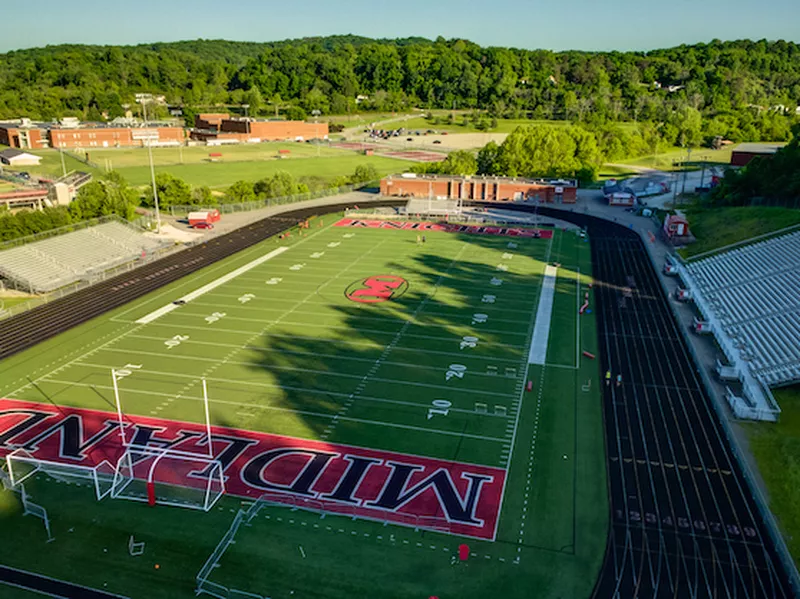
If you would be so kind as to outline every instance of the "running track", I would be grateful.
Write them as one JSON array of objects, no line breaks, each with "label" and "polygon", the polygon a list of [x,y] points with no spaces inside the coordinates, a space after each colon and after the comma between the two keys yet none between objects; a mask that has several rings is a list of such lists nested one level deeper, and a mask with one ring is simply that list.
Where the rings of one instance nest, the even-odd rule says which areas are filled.
[{"label": "running track", "polygon": [[645,247],[638,234],[623,227],[587,215],[539,207],[540,214],[587,226],[593,252],[594,298],[601,352],[600,371],[622,372],[623,385],[603,388],[611,519],[606,556],[593,596],[597,599],[659,598],[692,599],[719,598],[795,598],[795,593],[757,509],[745,479],[727,443],[715,411],[675,321]]}]

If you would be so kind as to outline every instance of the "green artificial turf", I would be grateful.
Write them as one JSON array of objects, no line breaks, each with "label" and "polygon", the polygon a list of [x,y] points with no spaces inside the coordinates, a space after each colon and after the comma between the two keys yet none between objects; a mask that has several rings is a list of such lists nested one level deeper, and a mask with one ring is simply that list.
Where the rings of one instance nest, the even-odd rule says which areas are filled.
[{"label": "green artificial turf", "polygon": [[[1,396],[109,411],[113,405],[110,369],[138,365],[119,385],[127,413],[201,423],[203,418],[199,379],[208,379],[213,424],[509,469],[495,542],[382,523],[267,506],[241,532],[209,579],[214,583],[267,597],[530,597],[590,597],[605,548],[608,514],[601,406],[596,363],[580,351],[597,352],[594,315],[577,315],[590,278],[590,245],[571,232],[556,231],[553,240],[429,232],[421,245],[414,231],[337,228],[332,215],[314,221],[305,238],[297,231],[287,240],[272,239],[4,361],[0,379]],[[56,541],[46,544],[40,520],[20,516],[17,495],[2,494],[4,543],[0,548],[0,562],[133,597],[192,597],[195,576],[240,507],[238,498],[226,497],[209,513],[113,500],[93,501],[91,489],[39,476],[31,480],[30,495],[50,512]],[[526,367],[545,264],[559,262],[546,365]],[[350,284],[378,274],[398,274],[410,283],[406,294],[379,305],[354,303],[344,295]],[[136,325],[135,320],[285,244],[290,249],[148,324]],[[450,563],[460,543],[468,542],[474,555],[466,564]],[[129,535],[147,543],[144,557],[126,555]],[[428,413],[435,400],[452,404],[446,414]],[[454,362],[465,366],[464,377],[445,377]],[[475,347],[459,346],[466,335],[479,337]]]}]

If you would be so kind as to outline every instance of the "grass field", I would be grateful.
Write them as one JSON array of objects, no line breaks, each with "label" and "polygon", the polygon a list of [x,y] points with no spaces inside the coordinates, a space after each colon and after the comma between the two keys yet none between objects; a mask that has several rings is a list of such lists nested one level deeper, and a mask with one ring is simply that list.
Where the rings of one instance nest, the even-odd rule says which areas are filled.
[{"label": "grass field", "polygon": [[[577,315],[590,270],[590,246],[573,233],[556,231],[552,240],[428,232],[426,244],[417,244],[414,231],[338,228],[330,215],[307,236],[266,242],[3,362],[0,391],[3,397],[108,411],[113,408],[109,368],[141,365],[119,383],[128,415],[202,422],[199,378],[208,379],[214,425],[450,461],[507,472],[494,542],[366,520],[268,507],[242,532],[211,578],[216,582],[268,597],[530,597],[589,597],[604,551],[608,516],[602,419],[596,362],[581,357],[580,350],[597,352],[594,315]],[[17,496],[4,492],[0,512],[6,542],[0,548],[0,562],[133,597],[176,598],[193,596],[193,578],[230,523],[241,501],[228,495],[208,514],[110,499],[94,503],[89,488],[65,484],[41,475],[25,485],[35,500],[49,510],[56,540],[46,545],[40,520],[20,517]],[[551,321],[539,323],[551,332],[544,366],[526,365],[546,263],[559,262]],[[392,273],[408,281],[407,293],[388,302],[368,304],[349,301],[344,292],[367,276]],[[134,321],[282,246],[289,249],[145,325]],[[459,543],[468,542],[474,556],[465,564],[450,564]],[[130,534],[146,543],[145,556],[128,557],[126,544]]]},{"label": "grass field", "polygon": [[779,422],[775,423],[742,423],[749,436],[750,446],[768,490],[771,508],[781,525],[791,553],[796,563],[800,565],[800,387],[796,386],[773,391],[782,411]]},{"label": "grass field", "polygon": [[687,161],[687,153],[685,148],[674,147],[661,152],[656,156],[651,155],[626,159],[616,160],[615,162],[630,165],[653,168],[666,171],[679,170],[684,167],[675,165],[675,163],[685,163],[693,169],[701,169],[703,161],[709,165],[720,164],[729,165],[734,146],[727,146],[719,150],[714,150],[707,148],[693,148],[690,156]]},{"label": "grass field", "polygon": [[800,210],[774,207],[720,207],[718,208],[690,208],[687,212],[691,230],[697,239],[696,242],[678,251],[685,258],[748,239],[800,223]]},{"label": "grass field", "polygon": [[[179,148],[155,148],[153,154],[157,172],[168,172],[195,186],[205,185],[215,188],[224,188],[239,180],[254,181],[280,171],[287,171],[298,177],[320,177],[326,179],[351,175],[358,165],[373,164],[381,175],[402,170],[409,165],[409,161],[373,156],[362,156],[354,152],[323,146],[317,147],[310,144],[272,143],[213,148],[205,147]],[[125,177],[131,185],[142,186],[148,184],[150,176],[148,152],[141,148],[90,150],[90,158],[99,168],[92,168],[68,155],[64,156],[67,170],[87,171],[97,175],[107,167],[113,168]],[[57,177],[62,174],[61,157],[53,149],[33,152],[44,158],[40,166],[27,168],[30,173]],[[208,152],[218,152],[223,154],[222,161],[213,163],[208,161]],[[278,150],[287,150],[291,152],[288,158],[278,159]]]}]

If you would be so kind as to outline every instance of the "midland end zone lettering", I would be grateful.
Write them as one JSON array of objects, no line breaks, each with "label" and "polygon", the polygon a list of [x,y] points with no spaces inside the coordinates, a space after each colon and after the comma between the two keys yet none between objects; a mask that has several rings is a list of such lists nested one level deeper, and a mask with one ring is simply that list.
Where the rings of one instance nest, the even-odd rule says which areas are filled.
[{"label": "midland end zone lettering", "polygon": [[486,235],[549,239],[553,237],[553,231],[548,229],[538,229],[490,226],[463,225],[445,222],[433,222],[423,221],[419,222],[403,221],[352,219],[344,218],[333,225],[337,227],[362,228],[373,228],[403,230],[426,232],[443,232]]},{"label": "midland end zone lettering", "polygon": [[[212,427],[212,440],[215,456],[222,464],[226,478],[226,492],[237,496],[256,498],[267,492],[271,499],[284,498],[328,511],[352,514],[429,528],[449,530],[456,534],[494,540],[506,471],[498,468],[452,462],[417,456],[352,447],[221,427]],[[122,451],[115,413],[68,408],[0,398],[0,456],[22,447],[36,458],[77,465],[94,466],[106,460],[115,465]],[[206,454],[204,425],[136,416],[126,423],[126,439],[134,444]],[[182,483],[204,486],[202,467],[198,464],[197,470],[182,479]],[[170,473],[156,470],[156,484],[169,481]]]}]

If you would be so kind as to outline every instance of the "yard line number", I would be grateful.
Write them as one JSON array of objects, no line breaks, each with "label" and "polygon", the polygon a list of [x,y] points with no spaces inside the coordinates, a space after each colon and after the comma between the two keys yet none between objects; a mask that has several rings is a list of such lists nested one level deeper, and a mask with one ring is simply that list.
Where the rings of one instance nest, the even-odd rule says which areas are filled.
[{"label": "yard line number", "polygon": [[183,341],[188,341],[190,337],[187,335],[176,335],[171,338],[165,341],[164,343],[167,347],[167,349],[171,349],[180,345]]}]

